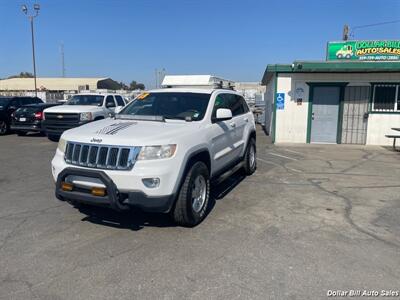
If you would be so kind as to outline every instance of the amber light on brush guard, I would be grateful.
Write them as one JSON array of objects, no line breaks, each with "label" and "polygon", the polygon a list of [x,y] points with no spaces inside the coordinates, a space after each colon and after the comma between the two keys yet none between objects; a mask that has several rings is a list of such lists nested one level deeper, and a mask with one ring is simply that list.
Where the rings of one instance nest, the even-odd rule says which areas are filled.
[{"label": "amber light on brush guard", "polygon": [[73,185],[69,183],[65,182],[62,182],[61,185],[62,190],[67,191],[72,191],[73,187]]},{"label": "amber light on brush guard", "polygon": [[94,187],[93,187],[91,191],[92,195],[97,196],[101,196],[101,197],[105,196],[106,193],[104,188]]}]

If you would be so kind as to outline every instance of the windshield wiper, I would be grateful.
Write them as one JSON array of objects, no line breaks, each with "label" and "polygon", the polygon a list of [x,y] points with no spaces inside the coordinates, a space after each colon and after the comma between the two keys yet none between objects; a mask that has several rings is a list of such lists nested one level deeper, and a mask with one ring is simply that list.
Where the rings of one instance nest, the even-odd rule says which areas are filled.
[{"label": "windshield wiper", "polygon": [[141,115],[131,115],[121,114],[117,114],[116,116],[115,114],[115,119],[119,119],[134,120],[152,121],[165,122],[165,118],[162,116]]},{"label": "windshield wiper", "polygon": [[165,119],[169,119],[182,120],[186,120],[187,122],[187,117],[174,116],[170,115],[163,115],[162,117]]}]

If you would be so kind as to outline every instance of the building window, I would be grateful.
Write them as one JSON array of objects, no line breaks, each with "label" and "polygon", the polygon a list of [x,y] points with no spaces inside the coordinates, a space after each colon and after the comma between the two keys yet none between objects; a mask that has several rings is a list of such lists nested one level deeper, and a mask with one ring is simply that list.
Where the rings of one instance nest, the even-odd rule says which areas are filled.
[{"label": "building window", "polygon": [[387,112],[400,111],[400,105],[399,84],[378,84],[374,85],[373,92],[373,103],[372,110],[378,112]]}]

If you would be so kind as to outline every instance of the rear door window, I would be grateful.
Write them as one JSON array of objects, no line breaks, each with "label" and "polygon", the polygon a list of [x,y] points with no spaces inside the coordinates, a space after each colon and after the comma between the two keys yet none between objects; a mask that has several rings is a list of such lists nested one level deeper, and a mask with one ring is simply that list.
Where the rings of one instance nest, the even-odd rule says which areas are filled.
[{"label": "rear door window", "polygon": [[117,96],[119,95],[115,96],[117,103],[118,106],[125,106],[125,103],[121,96]]},{"label": "rear door window", "polygon": [[239,100],[243,107],[243,112],[245,113],[249,112],[249,108],[245,100],[242,96],[236,95],[236,96]]},{"label": "rear door window", "polygon": [[106,107],[111,108],[116,106],[114,101],[114,97],[110,95],[111,96],[107,96],[106,101]]}]

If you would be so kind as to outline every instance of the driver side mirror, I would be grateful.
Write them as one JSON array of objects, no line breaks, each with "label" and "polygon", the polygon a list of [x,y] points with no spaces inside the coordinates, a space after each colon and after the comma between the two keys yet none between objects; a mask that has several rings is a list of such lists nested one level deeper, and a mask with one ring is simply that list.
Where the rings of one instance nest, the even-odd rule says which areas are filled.
[{"label": "driver side mirror", "polygon": [[216,112],[216,121],[223,121],[232,119],[232,113],[230,109],[222,108],[218,108]]}]

